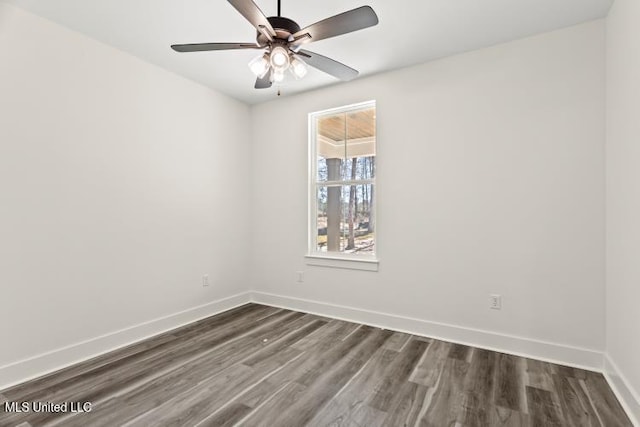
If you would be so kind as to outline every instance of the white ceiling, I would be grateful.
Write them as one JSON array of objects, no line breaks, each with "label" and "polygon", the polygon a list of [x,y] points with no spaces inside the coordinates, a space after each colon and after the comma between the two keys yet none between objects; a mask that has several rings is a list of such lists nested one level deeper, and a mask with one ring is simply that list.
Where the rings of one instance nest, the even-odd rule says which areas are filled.
[{"label": "white ceiling", "polygon": [[[613,0],[306,0],[282,0],[282,15],[295,20],[303,27],[332,15],[366,4],[371,5],[379,16],[380,24],[375,27],[310,44],[306,48],[344,63],[359,70],[362,76],[424,62],[434,59],[576,24],[605,16]],[[226,51],[179,54],[168,47],[176,43],[223,42],[250,42],[255,40],[255,30],[226,0],[2,0],[49,19],[250,104],[266,101],[275,98],[277,89],[257,90],[253,88],[255,78],[246,65],[259,51]],[[283,96],[337,83],[334,78],[313,69],[303,80],[286,82],[282,87]],[[276,15],[277,0],[254,0],[267,16]]]}]

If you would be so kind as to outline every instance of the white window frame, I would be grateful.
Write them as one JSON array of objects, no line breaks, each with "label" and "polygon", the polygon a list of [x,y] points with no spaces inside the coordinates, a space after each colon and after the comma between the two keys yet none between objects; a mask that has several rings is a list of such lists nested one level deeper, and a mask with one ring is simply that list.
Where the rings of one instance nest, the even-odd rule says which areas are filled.
[{"label": "white window frame", "polygon": [[[308,249],[305,259],[307,265],[373,271],[378,271],[379,261],[377,257],[378,249],[378,237],[379,222],[377,218],[377,202],[379,194],[377,186],[377,169],[379,164],[376,159],[376,173],[373,179],[350,181],[317,181],[317,122],[320,117],[327,116],[374,107],[377,111],[376,100],[363,102],[310,113],[308,117],[308,139],[309,143],[308,162],[308,169],[309,173],[308,182]],[[358,255],[336,252],[321,252],[317,250],[317,236],[318,232],[317,211],[317,186],[333,185],[342,186],[372,184],[376,190],[376,194],[371,209],[376,220],[374,239],[374,254],[364,254]],[[378,140],[376,130],[376,154]]]}]

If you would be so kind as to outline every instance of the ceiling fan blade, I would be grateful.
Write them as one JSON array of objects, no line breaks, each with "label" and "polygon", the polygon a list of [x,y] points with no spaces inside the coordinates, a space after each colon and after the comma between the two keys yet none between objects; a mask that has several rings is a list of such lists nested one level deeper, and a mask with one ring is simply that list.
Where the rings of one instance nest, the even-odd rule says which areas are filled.
[{"label": "ceiling fan blade", "polygon": [[271,76],[271,72],[267,72],[265,76],[261,78],[259,76],[257,79],[254,88],[257,89],[266,89],[271,87],[272,83],[270,78]]},{"label": "ceiling fan blade", "polygon": [[170,46],[172,49],[178,52],[188,52],[209,51],[222,50],[245,49],[259,49],[264,48],[254,43],[200,43],[196,44],[179,44]]},{"label": "ceiling fan blade", "polygon": [[259,31],[265,30],[272,36],[275,38],[276,34],[272,26],[264,14],[252,0],[228,0],[231,5],[242,15]]},{"label": "ceiling fan blade", "polygon": [[351,80],[357,77],[359,73],[358,71],[334,60],[316,53],[305,50],[301,50],[297,53],[302,56],[307,64],[314,67],[339,79],[345,81]]},{"label": "ceiling fan blade", "polygon": [[[377,25],[379,21],[377,16],[373,9],[369,6],[364,6],[339,14],[315,23],[293,34],[293,39],[300,39],[299,44],[325,39],[348,33]],[[308,34],[312,37],[303,37]]]}]

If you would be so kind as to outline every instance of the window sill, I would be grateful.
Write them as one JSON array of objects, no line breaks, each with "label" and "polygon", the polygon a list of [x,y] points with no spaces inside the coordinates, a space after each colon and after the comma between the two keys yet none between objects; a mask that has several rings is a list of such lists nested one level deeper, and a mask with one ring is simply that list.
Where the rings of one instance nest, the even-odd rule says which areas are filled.
[{"label": "window sill", "polygon": [[312,254],[312,255],[305,255],[305,262],[307,265],[324,267],[357,270],[377,272],[378,271],[379,261],[374,258],[363,258],[332,256]]}]

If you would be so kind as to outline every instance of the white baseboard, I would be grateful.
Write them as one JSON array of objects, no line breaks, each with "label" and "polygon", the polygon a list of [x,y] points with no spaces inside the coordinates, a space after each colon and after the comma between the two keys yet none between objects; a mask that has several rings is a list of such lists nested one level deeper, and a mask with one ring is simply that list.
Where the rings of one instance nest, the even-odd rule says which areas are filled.
[{"label": "white baseboard", "polygon": [[247,291],[246,292],[211,302],[160,318],[153,320],[54,350],[0,367],[0,390],[49,373],[148,338],[250,302],[250,295]]},{"label": "white baseboard", "polygon": [[604,374],[609,384],[629,416],[636,427],[640,427],[640,394],[634,389],[615,363],[612,359],[609,354],[605,354],[604,365]]},{"label": "white baseboard", "polygon": [[314,301],[259,292],[251,292],[251,301],[263,304],[321,315],[342,320],[443,340],[491,350],[589,370],[601,372],[603,367],[603,352],[515,336],[412,318]]}]

